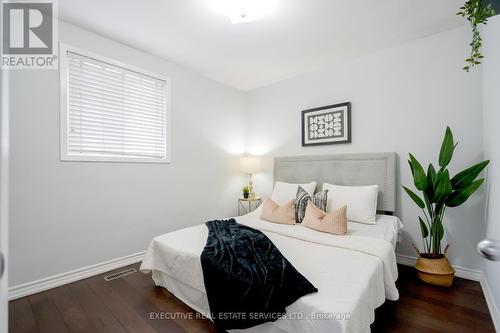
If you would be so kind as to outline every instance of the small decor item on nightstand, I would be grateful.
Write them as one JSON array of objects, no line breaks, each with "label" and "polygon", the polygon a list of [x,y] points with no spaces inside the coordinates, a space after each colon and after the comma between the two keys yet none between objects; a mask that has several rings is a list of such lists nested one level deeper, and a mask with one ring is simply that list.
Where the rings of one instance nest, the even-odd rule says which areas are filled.
[{"label": "small decor item on nightstand", "polygon": [[422,236],[424,254],[415,247],[418,257],[416,267],[420,279],[428,283],[443,286],[451,286],[455,272],[449,263],[447,254],[448,246],[443,251],[441,243],[445,234],[444,221],[445,208],[461,206],[483,183],[485,178],[476,179],[488,164],[488,160],[476,164],[450,177],[448,166],[453,156],[454,151],[457,146],[453,138],[452,132],[448,126],[441,147],[439,157],[439,167],[437,171],[432,164],[428,165],[427,173],[417,159],[410,152],[408,160],[416,189],[422,192],[422,197],[403,185],[405,191],[421,210],[421,214],[418,219]]},{"label": "small decor item on nightstand", "polygon": [[243,189],[243,197],[244,199],[248,199],[250,191],[248,186],[244,186]]},{"label": "small decor item on nightstand", "polygon": [[302,111],[302,146],[325,145],[330,144],[347,143],[351,143],[351,102],[338,104],[311,109]]}]

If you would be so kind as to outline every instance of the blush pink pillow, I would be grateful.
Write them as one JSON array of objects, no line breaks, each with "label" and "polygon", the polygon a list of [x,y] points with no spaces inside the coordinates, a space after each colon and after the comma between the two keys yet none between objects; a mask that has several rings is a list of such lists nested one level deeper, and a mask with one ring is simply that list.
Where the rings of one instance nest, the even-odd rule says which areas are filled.
[{"label": "blush pink pillow", "polygon": [[296,223],[295,220],[295,210],[294,203],[293,199],[284,204],[280,206],[277,203],[270,199],[266,199],[263,206],[260,218],[267,221],[276,223],[292,225]]},{"label": "blush pink pillow", "polygon": [[337,235],[345,235],[347,232],[347,206],[345,205],[337,209],[330,212],[331,213],[326,213],[321,210],[310,201],[309,201],[306,209],[304,218],[301,224],[309,228],[323,232],[330,233]]}]

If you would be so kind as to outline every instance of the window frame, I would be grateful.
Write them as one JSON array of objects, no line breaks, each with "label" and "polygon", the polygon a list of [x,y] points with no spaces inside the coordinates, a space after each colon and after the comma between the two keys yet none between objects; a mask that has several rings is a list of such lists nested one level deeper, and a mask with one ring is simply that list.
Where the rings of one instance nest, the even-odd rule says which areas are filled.
[{"label": "window frame", "polygon": [[[99,162],[136,163],[147,163],[170,164],[171,160],[172,137],[171,128],[171,82],[170,78],[156,73],[151,72],[135,66],[124,63],[120,61],[103,56],[65,44],[60,43],[59,50],[59,57],[60,87],[59,86],[60,99],[60,161]],[[115,66],[160,80],[165,81],[165,126],[165,145],[166,153],[164,158],[113,156],[85,155],[77,155],[69,154],[68,145],[69,115],[69,100],[68,96],[69,80],[69,64],[67,52],[73,53]]]}]

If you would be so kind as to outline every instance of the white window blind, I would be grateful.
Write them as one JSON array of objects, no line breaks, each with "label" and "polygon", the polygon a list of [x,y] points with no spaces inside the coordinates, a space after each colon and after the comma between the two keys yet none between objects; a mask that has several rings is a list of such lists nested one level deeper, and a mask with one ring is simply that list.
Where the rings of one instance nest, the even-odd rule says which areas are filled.
[{"label": "white window blind", "polygon": [[65,139],[65,157],[69,160],[92,160],[168,162],[167,147],[167,108],[166,81],[122,67],[66,50],[66,96]]}]

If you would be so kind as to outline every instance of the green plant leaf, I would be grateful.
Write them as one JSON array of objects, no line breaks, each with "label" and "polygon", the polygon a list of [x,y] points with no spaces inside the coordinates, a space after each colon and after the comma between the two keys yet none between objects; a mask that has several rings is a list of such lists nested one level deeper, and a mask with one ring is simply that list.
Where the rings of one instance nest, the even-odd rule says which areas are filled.
[{"label": "green plant leaf", "polygon": [[455,207],[459,206],[465,202],[483,183],[484,182],[484,178],[472,182],[470,185],[467,186],[454,191],[450,194],[446,200],[446,205],[449,207]]},{"label": "green plant leaf", "polygon": [[424,197],[424,201],[427,208],[429,209],[430,206],[431,208],[431,200],[426,193],[427,192],[423,192]]},{"label": "green plant leaf", "polygon": [[441,147],[439,157],[439,165],[443,170],[448,165],[452,158],[454,149],[455,149],[455,145],[453,139],[453,135],[451,130],[450,127],[447,127],[443,141]]},{"label": "green plant leaf", "polygon": [[434,192],[436,184],[436,180],[437,176],[436,171],[433,165],[429,164],[427,172],[427,179],[428,185],[425,192],[424,193],[424,200],[426,196],[429,200],[429,203],[431,203],[434,196]]},{"label": "green plant leaf", "polygon": [[431,227],[431,231],[430,232],[433,243],[433,252],[438,253],[440,252],[439,248],[441,247],[439,245],[444,236],[445,230],[444,231],[444,226],[440,218],[438,218],[432,223]]},{"label": "green plant leaf", "polygon": [[422,219],[423,218],[419,217],[420,227],[422,236],[424,239],[428,237],[429,233],[429,231],[426,224],[425,223]]},{"label": "green plant leaf", "polygon": [[418,206],[423,209],[424,207],[425,209],[425,205],[423,201],[419,196],[409,189],[407,187],[403,186],[404,189],[409,196],[417,205]]},{"label": "green plant leaf", "polygon": [[445,233],[444,226],[441,220],[439,220],[438,231],[438,239],[441,241],[443,238]]},{"label": "green plant leaf", "polygon": [[434,211],[436,215],[439,214],[445,205],[445,202],[443,201],[436,203]]},{"label": "green plant leaf", "polygon": [[427,177],[424,170],[422,166],[411,153],[409,154],[411,163],[410,163],[414,180],[415,187],[420,191],[424,191],[427,187],[428,186]]},{"label": "green plant leaf", "polygon": [[452,185],[455,190],[465,187],[471,184],[477,177],[485,167],[489,164],[490,160],[486,160],[475,165],[462,171],[456,175],[451,179]]},{"label": "green plant leaf", "polygon": [[452,193],[453,189],[449,176],[449,174],[448,170],[440,171],[442,170],[440,170],[437,175],[437,185],[435,190],[435,194],[433,200],[435,202],[439,202],[446,199],[451,193]]},{"label": "green plant leaf", "polygon": [[428,182],[434,186],[436,185],[436,175],[437,177],[436,171],[432,163],[428,166],[427,176]]},{"label": "green plant leaf", "polygon": [[431,230],[432,236],[440,241],[443,239],[444,235],[444,227],[440,218],[437,218],[435,222],[432,225]]},{"label": "green plant leaf", "polygon": [[414,171],[414,168],[411,161],[409,160],[408,159],[408,164],[409,164],[412,175],[413,175]]}]

